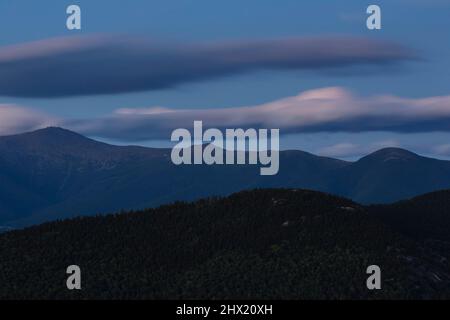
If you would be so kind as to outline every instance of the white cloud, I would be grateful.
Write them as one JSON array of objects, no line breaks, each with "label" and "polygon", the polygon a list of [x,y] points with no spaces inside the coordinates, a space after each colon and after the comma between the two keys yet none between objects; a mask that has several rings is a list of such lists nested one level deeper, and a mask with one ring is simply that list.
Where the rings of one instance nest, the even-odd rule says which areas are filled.
[{"label": "white cloud", "polygon": [[450,156],[450,144],[443,144],[436,146],[432,148],[432,151],[438,155],[445,156]]},{"label": "white cloud", "polygon": [[24,132],[25,131],[30,131],[51,126],[59,125],[59,120],[54,117],[49,116],[43,113],[27,108],[15,105],[0,104],[0,135],[6,135]]}]

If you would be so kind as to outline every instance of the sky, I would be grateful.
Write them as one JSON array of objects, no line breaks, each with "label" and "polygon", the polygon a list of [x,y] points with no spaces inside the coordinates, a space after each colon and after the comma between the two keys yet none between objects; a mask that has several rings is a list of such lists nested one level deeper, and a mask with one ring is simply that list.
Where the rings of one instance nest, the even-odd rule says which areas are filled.
[{"label": "sky", "polygon": [[[280,128],[281,148],[305,150],[317,154],[352,160],[384,147],[401,147],[429,156],[450,160],[450,0],[324,1],[270,0],[141,0],[122,1],[116,0],[77,1],[53,0],[0,0],[0,135],[14,134],[53,125],[62,126],[100,140],[117,144],[136,144],[156,147],[169,145],[170,131],[179,127],[192,127],[193,120],[203,120],[208,125],[220,128],[237,127]],[[66,9],[71,3],[81,7],[82,30],[66,29]],[[371,4],[380,5],[382,14],[382,30],[368,30],[366,8]]]}]

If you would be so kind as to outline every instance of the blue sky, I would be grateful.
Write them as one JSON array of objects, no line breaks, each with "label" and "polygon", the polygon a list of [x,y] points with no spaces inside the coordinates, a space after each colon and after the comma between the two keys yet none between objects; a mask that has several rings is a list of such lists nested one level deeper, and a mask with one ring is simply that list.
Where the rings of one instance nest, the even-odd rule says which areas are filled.
[{"label": "blue sky", "polygon": [[[391,42],[411,50],[417,58],[386,66],[343,67],[337,73],[335,69],[317,71],[292,68],[259,69],[228,74],[210,79],[191,80],[165,88],[134,92],[103,93],[86,95],[80,94],[58,97],[25,97],[2,90],[0,80],[0,105],[18,106],[60,119],[71,120],[102,118],[124,108],[136,109],[140,108],[161,107],[178,110],[236,108],[246,106],[256,106],[294,96],[306,91],[335,87],[347,90],[356,96],[369,99],[382,95],[390,95],[407,99],[419,99],[450,95],[450,22],[449,18],[450,0],[324,1],[273,0],[219,1],[204,0],[148,1],[133,0],[128,2],[112,0],[80,1],[43,0],[37,1],[14,0],[0,2],[0,49],[13,45],[61,37],[87,37],[99,34],[118,37],[138,37],[166,43],[194,43],[264,41],[268,39],[315,37],[355,37],[378,41]],[[401,146],[423,154],[444,158],[450,157],[450,136],[444,123],[422,130],[384,129],[370,130],[317,130],[309,133],[295,131],[282,137],[281,148],[294,148],[342,158],[354,158],[384,146]],[[94,131],[85,131],[92,136],[117,143],[133,143],[154,146],[167,145],[162,137],[147,139],[120,139],[120,135],[113,136]],[[82,8],[82,31],[68,31],[65,26],[65,8],[72,3]],[[365,26],[366,9],[369,4],[379,4],[382,9],[382,30],[370,31]],[[370,107],[377,108],[378,103],[370,103]],[[414,123],[415,128],[422,123]],[[388,107],[385,112],[389,118]]]}]

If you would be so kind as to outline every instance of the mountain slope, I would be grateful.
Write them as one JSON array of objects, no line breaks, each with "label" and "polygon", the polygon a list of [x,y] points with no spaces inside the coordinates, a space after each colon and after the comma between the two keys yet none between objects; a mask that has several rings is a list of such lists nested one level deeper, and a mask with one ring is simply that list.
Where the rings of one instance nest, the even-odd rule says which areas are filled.
[{"label": "mountain slope", "polygon": [[[207,199],[192,203],[180,203],[134,213],[77,219],[47,224],[0,235],[0,299],[70,299],[74,298],[93,299],[230,299],[381,299],[450,298],[450,269],[448,263],[440,260],[416,243],[385,226],[369,215],[365,208],[349,200],[307,190],[256,190],[238,193],[223,199]],[[65,288],[66,268],[74,263],[82,268],[82,291],[70,291]],[[366,268],[374,263],[382,269],[382,290],[369,291],[366,286]]]},{"label": "mountain slope", "polygon": [[[95,141],[64,129],[56,128],[50,128],[30,133],[0,138],[0,175],[7,178],[0,180],[0,199],[4,200],[5,206],[10,209],[8,216],[13,216],[17,220],[41,212],[54,205],[65,201],[71,197],[78,195],[86,188],[107,177],[114,177],[116,170],[122,170],[131,164],[148,163],[161,158],[168,150],[164,150],[136,147],[117,147]],[[102,189],[98,189],[89,197],[92,199],[101,193]],[[0,218],[0,222],[13,219],[8,219],[2,214]],[[112,205],[111,209],[118,209]]]},{"label": "mountain slope", "polygon": [[[31,133],[7,137],[0,137],[0,175],[8,175],[10,180],[0,180],[0,199],[5,198],[5,203],[11,208],[7,214],[0,213],[0,222],[16,226],[28,225],[45,221],[80,215],[111,212],[123,209],[150,207],[178,200],[192,200],[211,195],[226,195],[239,190],[261,186],[294,186],[300,184],[306,187],[320,188],[317,172],[324,174],[347,163],[342,161],[314,156],[303,152],[296,151],[283,153],[281,159],[283,166],[295,169],[294,174],[284,168],[278,177],[265,179],[259,175],[259,168],[252,166],[174,166],[170,159],[170,150],[135,147],[123,147],[113,146],[98,142],[60,128],[48,128]],[[9,194],[13,194],[15,198],[10,198]]]},{"label": "mountain slope", "polygon": [[432,242],[438,242],[447,247],[449,257],[450,259],[450,190],[435,192],[419,196],[412,199],[398,202],[391,205],[383,205],[373,206],[370,208],[371,212],[387,224],[407,235],[418,240]]},{"label": "mountain slope", "polygon": [[403,149],[395,148],[386,148],[364,157],[343,170],[338,178],[339,183],[344,184],[343,190],[340,194],[350,197],[356,201],[367,203],[387,203],[409,198],[414,196],[433,191],[449,188],[450,176],[450,162],[423,157]]}]

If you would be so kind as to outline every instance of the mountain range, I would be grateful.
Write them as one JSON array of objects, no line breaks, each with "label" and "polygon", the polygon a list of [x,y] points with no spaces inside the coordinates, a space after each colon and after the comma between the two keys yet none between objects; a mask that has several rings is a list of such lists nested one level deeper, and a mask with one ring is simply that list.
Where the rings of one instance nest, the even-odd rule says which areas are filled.
[{"label": "mountain range", "polygon": [[259,176],[259,167],[250,165],[218,166],[194,165],[175,166],[170,160],[171,149],[159,149],[134,146],[115,146],[93,140],[65,129],[52,127],[18,135],[0,137],[0,228],[25,226],[82,215],[102,214],[122,210],[147,208],[183,200],[190,201],[209,196],[225,196],[238,191],[259,188],[302,188],[320,191],[346,197],[363,204],[374,204],[389,203],[413,197],[424,193],[450,188],[450,161],[427,158],[399,148],[382,149],[353,162],[323,157],[300,151],[280,151],[280,172],[274,176]]}]

